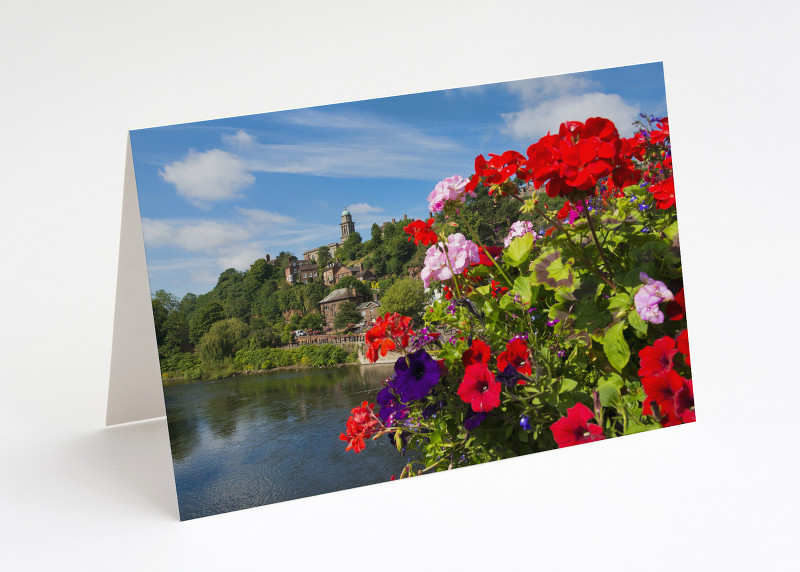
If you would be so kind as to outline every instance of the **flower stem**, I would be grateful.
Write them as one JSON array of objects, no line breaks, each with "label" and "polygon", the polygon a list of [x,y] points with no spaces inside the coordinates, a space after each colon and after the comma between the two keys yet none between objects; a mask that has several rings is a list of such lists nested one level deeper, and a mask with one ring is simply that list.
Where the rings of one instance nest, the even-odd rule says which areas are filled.
[{"label": "flower stem", "polygon": [[495,258],[490,254],[487,247],[481,241],[477,233],[470,224],[466,217],[462,215],[462,219],[473,237],[479,246],[505,279],[509,287],[512,287],[514,283],[508,276],[503,269],[497,262]]},{"label": "flower stem", "polygon": [[598,252],[604,264],[606,271],[610,272],[611,268],[604,254],[603,248],[598,239],[595,230],[591,214],[589,210],[587,201],[585,196],[580,199],[580,201],[584,210],[593,239],[598,249]]},{"label": "flower stem", "polygon": [[562,224],[556,219],[552,219],[545,214],[540,207],[536,206],[535,211],[546,220],[564,234],[569,243],[587,265],[589,270],[614,290],[617,290],[617,285],[604,275],[585,254],[582,249],[577,246],[573,240],[570,234]]}]

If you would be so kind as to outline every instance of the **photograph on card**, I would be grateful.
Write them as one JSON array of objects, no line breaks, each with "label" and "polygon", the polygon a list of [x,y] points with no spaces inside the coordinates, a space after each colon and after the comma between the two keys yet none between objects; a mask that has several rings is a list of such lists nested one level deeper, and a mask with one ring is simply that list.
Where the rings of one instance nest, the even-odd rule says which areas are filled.
[{"label": "photograph on card", "polygon": [[695,412],[663,64],[653,63],[137,130],[130,134],[180,515],[183,520],[444,471],[694,422]]}]

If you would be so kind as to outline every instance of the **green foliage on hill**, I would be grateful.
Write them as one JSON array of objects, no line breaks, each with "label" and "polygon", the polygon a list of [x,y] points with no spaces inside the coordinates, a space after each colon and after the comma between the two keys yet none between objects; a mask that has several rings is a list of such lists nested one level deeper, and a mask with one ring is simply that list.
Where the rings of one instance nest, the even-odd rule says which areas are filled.
[{"label": "green foliage on hill", "polygon": [[[320,278],[306,285],[301,284],[289,285],[285,279],[285,269],[296,257],[289,252],[282,252],[272,261],[258,259],[245,271],[229,268],[220,273],[217,283],[209,292],[198,295],[190,292],[181,298],[163,290],[152,293],[152,304],[156,334],[163,375],[193,379],[215,375],[224,376],[235,372],[237,367],[233,358],[237,351],[253,351],[270,349],[293,342],[292,332],[298,329],[323,330],[324,323],[318,303],[334,289],[351,288],[368,300],[375,298],[370,285],[351,276],[330,287],[324,285]],[[405,303],[416,308],[418,295],[410,296],[411,290],[421,288],[421,282],[411,288],[411,280],[407,279],[409,268],[421,268],[427,247],[409,242],[403,227],[411,221],[403,220],[395,223],[373,224],[366,242],[358,232],[353,232],[335,254],[335,258],[349,266],[360,264],[371,271],[379,285],[379,292],[388,297],[390,307],[399,308]],[[340,328],[361,322],[363,318],[352,303],[344,305],[344,312],[335,325]],[[331,253],[326,246],[318,250],[318,263],[323,266]],[[402,280],[407,292],[399,287],[389,295],[389,287]]]}]

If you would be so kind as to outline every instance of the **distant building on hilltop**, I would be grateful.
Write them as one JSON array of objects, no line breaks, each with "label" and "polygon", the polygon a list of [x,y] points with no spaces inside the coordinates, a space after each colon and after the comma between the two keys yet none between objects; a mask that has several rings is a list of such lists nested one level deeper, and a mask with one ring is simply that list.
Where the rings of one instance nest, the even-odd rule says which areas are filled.
[{"label": "distant building on hilltop", "polygon": [[355,232],[355,226],[353,222],[351,214],[347,208],[342,211],[340,227],[341,227],[341,241],[344,242],[351,234]]}]

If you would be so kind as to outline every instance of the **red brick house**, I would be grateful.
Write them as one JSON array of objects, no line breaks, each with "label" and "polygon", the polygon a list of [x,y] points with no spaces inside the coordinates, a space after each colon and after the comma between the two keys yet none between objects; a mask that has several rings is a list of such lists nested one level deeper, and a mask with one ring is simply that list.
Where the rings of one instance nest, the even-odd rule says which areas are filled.
[{"label": "red brick house", "polygon": [[320,311],[324,319],[327,326],[332,327],[333,325],[335,316],[338,311],[341,304],[345,302],[352,302],[358,305],[365,301],[365,296],[356,292],[352,289],[345,288],[341,288],[331,292],[331,293],[319,302],[320,306]]}]

